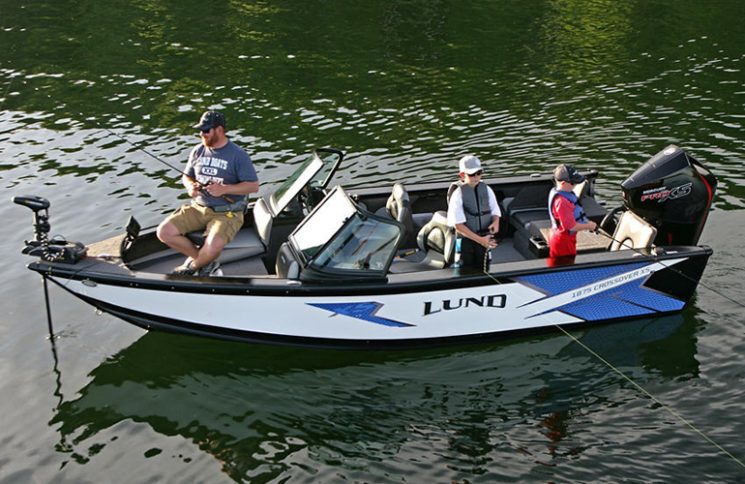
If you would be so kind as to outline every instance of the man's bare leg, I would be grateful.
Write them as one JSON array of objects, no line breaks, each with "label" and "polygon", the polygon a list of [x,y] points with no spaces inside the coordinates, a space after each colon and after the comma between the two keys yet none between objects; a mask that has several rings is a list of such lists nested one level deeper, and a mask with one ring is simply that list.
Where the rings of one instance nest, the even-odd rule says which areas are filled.
[{"label": "man's bare leg", "polygon": [[164,222],[159,225],[156,232],[158,239],[170,247],[194,260],[198,258],[199,252],[190,240],[186,236],[182,235],[176,227],[171,222]]}]

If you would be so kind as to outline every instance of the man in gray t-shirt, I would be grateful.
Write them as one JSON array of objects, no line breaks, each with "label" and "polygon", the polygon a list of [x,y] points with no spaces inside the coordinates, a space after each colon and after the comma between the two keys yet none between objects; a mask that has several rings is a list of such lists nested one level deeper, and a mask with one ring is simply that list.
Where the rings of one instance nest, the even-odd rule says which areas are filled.
[{"label": "man in gray t-shirt", "polygon": [[[185,173],[205,187],[211,184],[232,185],[245,181],[254,182],[258,180],[255,170],[248,154],[229,139],[226,144],[219,148],[210,147],[203,144],[195,146],[190,153]],[[226,198],[213,196],[208,190],[201,190],[194,200],[200,205],[213,208],[228,205],[246,200],[247,196],[241,196],[229,197],[234,202],[229,202]]]},{"label": "man in gray t-shirt", "polygon": [[[248,154],[226,137],[225,117],[217,111],[206,111],[195,128],[199,129],[202,142],[191,150],[182,181],[192,199],[191,203],[184,205],[162,222],[157,229],[157,237],[167,245],[187,256],[186,262],[173,271],[173,275],[209,275],[217,269],[216,260],[224,247],[237,233],[243,225],[243,216],[248,194],[258,192],[259,186],[258,177]],[[184,234],[188,232],[205,229],[205,244],[198,250]]]}]

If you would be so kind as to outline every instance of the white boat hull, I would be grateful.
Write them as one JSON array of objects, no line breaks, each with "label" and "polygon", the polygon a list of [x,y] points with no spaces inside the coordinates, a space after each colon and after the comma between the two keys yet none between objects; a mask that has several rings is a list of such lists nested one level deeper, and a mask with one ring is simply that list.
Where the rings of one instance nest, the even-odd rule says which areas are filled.
[{"label": "white boat hull", "polygon": [[568,271],[557,271],[511,278],[514,282],[436,291],[338,296],[223,294],[211,292],[188,292],[96,283],[88,279],[75,280],[49,276],[57,284],[95,306],[146,327],[196,333],[216,333],[242,339],[280,339],[346,342],[398,342],[475,337],[488,334],[529,330],[557,325],[649,316],[681,310],[686,302],[645,287],[644,282],[655,272],[671,267],[687,259],[683,257],[662,262],[642,262]]}]

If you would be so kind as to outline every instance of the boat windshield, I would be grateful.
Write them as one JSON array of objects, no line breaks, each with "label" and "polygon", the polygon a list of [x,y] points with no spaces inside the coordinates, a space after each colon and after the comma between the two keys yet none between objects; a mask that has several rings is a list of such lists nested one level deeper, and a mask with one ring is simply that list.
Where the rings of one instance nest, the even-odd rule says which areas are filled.
[{"label": "boat windshield", "polygon": [[402,235],[401,227],[395,221],[361,212],[349,198],[342,188],[337,186],[316,208],[312,214],[297,228],[290,238],[296,249],[302,256],[306,264],[310,263],[316,270],[329,271],[347,270],[378,272],[387,270],[392,260]]},{"label": "boat windshield", "polygon": [[332,191],[301,224],[292,234],[291,238],[296,248],[306,261],[312,259],[317,253],[333,236],[351,216],[355,214],[357,209],[341,187],[336,187]]},{"label": "boat windshield", "polygon": [[321,151],[325,155],[322,159],[317,152],[312,153],[309,158],[305,160],[269,198],[271,209],[274,214],[279,214],[304,187],[309,184],[320,186],[323,182],[330,174],[337,164],[340,157],[337,153],[329,153]]},{"label": "boat windshield", "polygon": [[381,272],[386,272],[397,247],[400,236],[400,228],[394,224],[383,220],[370,217],[364,217],[357,212],[337,234],[332,241],[319,252],[313,263],[316,268],[323,269],[346,270],[359,270]]},{"label": "boat windshield", "polygon": [[323,166],[323,161],[314,152],[307,160],[303,162],[273,194],[269,198],[271,209],[274,214],[280,213],[289,203]]}]

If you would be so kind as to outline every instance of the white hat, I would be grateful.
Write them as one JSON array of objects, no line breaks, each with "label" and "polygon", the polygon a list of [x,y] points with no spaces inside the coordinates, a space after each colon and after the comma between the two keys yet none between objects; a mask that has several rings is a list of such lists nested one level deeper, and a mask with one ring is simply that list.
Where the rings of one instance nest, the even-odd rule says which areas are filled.
[{"label": "white hat", "polygon": [[468,175],[472,175],[481,170],[481,164],[480,159],[473,155],[464,155],[459,161],[459,171]]}]

